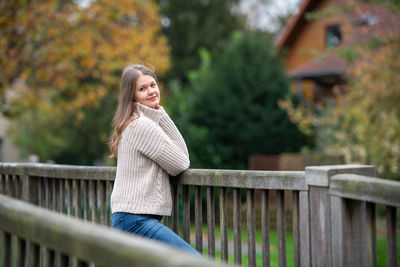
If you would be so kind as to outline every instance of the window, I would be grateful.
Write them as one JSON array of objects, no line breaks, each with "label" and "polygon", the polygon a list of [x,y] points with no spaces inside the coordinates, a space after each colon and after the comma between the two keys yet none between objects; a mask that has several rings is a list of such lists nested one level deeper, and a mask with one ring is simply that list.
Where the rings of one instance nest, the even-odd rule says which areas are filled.
[{"label": "window", "polygon": [[332,26],[327,26],[326,31],[326,46],[329,47],[334,47],[340,43],[342,38],[340,29],[339,25],[330,25]]}]

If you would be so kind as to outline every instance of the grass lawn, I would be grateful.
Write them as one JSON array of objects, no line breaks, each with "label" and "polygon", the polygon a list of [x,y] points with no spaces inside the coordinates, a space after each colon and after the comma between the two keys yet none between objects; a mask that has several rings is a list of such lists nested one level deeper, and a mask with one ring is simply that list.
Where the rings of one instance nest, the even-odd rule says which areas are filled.
[{"label": "grass lawn", "polygon": [[[386,249],[386,237],[378,235],[377,238],[377,248],[378,266],[387,266],[386,261],[387,254]],[[270,230],[270,250],[271,266],[278,266],[278,250],[277,235],[276,231]],[[291,234],[287,232],[286,237],[286,243],[287,267],[294,266],[294,257],[293,238]],[[257,266],[262,266],[262,254],[261,250],[262,242],[262,236],[261,231],[256,231],[256,243],[257,249],[256,260]],[[218,262],[221,261],[221,252],[219,243],[220,237],[220,231],[219,227],[215,227],[216,250],[215,257]],[[242,266],[248,266],[248,256],[247,251],[242,251]],[[247,246],[247,233],[243,228],[242,233],[242,246]],[[233,229],[228,229],[228,239],[233,248]],[[229,249],[229,259],[228,263],[233,265],[234,263],[233,249]],[[194,237],[195,229],[193,226],[191,229],[191,242],[194,247],[195,242]],[[203,254],[204,258],[208,259],[208,249],[205,245],[203,248]],[[207,227],[203,227],[203,240],[207,240]],[[400,263],[400,235],[397,239],[399,261]]]},{"label": "grass lawn", "polygon": [[[271,266],[278,266],[278,250],[277,233],[274,231],[270,231],[270,250]],[[293,239],[292,235],[287,233],[286,236],[287,267],[294,266],[293,249]],[[261,231],[256,231],[256,249],[257,247],[256,260],[257,266],[262,266],[262,254],[261,250],[262,242],[262,235]],[[219,243],[220,237],[220,228],[215,226],[215,236],[216,242],[215,257],[217,261],[221,261],[221,252]],[[242,266],[248,266],[248,257],[247,250],[242,252]],[[229,228],[228,231],[228,239],[233,248],[233,242],[234,238],[233,229]],[[247,231],[242,231],[242,247],[247,246]],[[233,249],[229,248],[229,264],[234,264]],[[208,260],[208,249],[205,245],[203,248],[203,256]],[[207,227],[203,227],[203,240],[207,240]],[[195,228],[193,226],[191,229],[192,236],[191,240],[193,245],[195,244],[194,239]]]}]

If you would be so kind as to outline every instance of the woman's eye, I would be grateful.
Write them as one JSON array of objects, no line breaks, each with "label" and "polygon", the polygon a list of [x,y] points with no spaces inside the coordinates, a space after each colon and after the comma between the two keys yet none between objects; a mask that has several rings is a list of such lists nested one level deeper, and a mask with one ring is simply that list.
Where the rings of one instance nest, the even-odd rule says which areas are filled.
[{"label": "woman's eye", "polygon": [[152,89],[153,88],[157,85],[154,83],[152,84],[151,85]]},{"label": "woman's eye", "polygon": [[146,88],[142,87],[138,90],[140,91],[144,91],[145,89]]}]

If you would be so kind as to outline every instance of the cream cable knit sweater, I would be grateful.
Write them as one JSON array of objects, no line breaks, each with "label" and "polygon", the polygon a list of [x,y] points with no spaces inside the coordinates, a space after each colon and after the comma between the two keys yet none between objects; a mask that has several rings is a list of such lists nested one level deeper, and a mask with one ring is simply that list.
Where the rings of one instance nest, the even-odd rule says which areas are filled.
[{"label": "cream cable knit sweater", "polygon": [[137,107],[139,112],[139,117],[130,123],[123,132],[118,149],[118,154],[116,176],[111,198],[111,209],[112,213],[119,212],[125,212],[137,214],[171,215],[172,207],[172,199],[170,189],[169,174],[175,176],[188,168],[190,163],[187,148],[184,140],[176,126],[162,107],[158,110],[149,108],[141,104],[137,103]]}]

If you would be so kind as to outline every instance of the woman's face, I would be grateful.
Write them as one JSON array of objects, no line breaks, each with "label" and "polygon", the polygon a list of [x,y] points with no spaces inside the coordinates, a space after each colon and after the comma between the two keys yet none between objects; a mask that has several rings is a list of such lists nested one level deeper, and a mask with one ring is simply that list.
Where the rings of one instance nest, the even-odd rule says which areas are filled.
[{"label": "woman's face", "polygon": [[152,76],[148,75],[142,75],[137,79],[136,84],[136,88],[134,98],[134,100],[148,107],[157,109],[159,107],[160,97],[160,93],[159,89],[155,80]]}]

